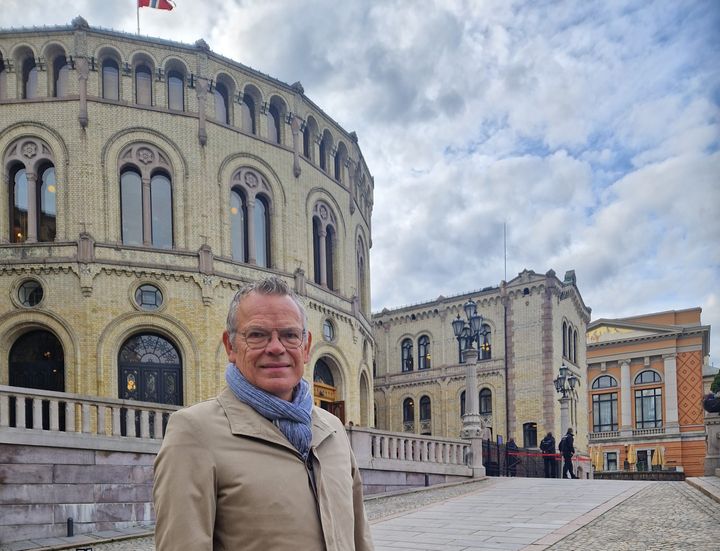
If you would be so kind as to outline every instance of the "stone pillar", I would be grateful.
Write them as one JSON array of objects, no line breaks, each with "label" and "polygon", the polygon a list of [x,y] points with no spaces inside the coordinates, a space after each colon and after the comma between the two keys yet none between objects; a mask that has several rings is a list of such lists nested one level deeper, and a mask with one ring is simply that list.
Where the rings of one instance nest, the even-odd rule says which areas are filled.
[{"label": "stone pillar", "polygon": [[704,476],[720,476],[720,413],[711,413],[705,412],[705,417],[704,421],[705,425],[707,442],[707,450],[704,463]]},{"label": "stone pillar", "polygon": [[37,176],[35,172],[29,170],[26,172],[27,186],[27,203],[28,211],[27,228],[26,243],[33,243],[37,242],[38,216],[39,216],[38,209],[37,192],[36,188],[37,184]]},{"label": "stone pillar", "polygon": [[87,97],[87,88],[89,72],[89,66],[86,58],[78,58],[76,62],[79,87],[79,120],[81,127],[85,128],[88,124]]},{"label": "stone pillar", "polygon": [[676,359],[676,354],[663,355],[664,365],[665,393],[665,419],[666,433],[670,432],[679,433],[678,410],[677,376]]},{"label": "stone pillar", "polygon": [[301,172],[300,158],[302,145],[302,135],[300,131],[301,121],[298,117],[293,116],[290,123],[292,135],[293,153],[293,175],[297,178],[300,176]]},{"label": "stone pillar", "polygon": [[[201,146],[205,146],[207,142],[206,113],[206,103],[208,88],[208,81],[204,78],[198,78],[196,88],[198,108],[198,139]],[[228,105],[226,109],[230,109]]]},{"label": "stone pillar", "polygon": [[561,414],[560,418],[561,424],[561,437],[565,435],[570,427],[570,420],[569,405],[571,400],[568,396],[564,396],[559,399],[560,405]]},{"label": "stone pillar", "polygon": [[142,177],[142,210],[143,232],[143,246],[152,246],[152,224],[151,213],[152,209],[151,200],[151,180],[147,177]]},{"label": "stone pillar", "polygon": [[621,374],[621,416],[620,431],[622,436],[632,436],[632,418],[631,414],[632,396],[630,373],[630,360],[620,360]]},{"label": "stone pillar", "polygon": [[484,477],[486,472],[482,462],[482,438],[484,431],[479,413],[479,409],[477,383],[477,364],[478,354],[477,350],[470,348],[463,352],[466,365],[466,410],[463,419],[463,426],[461,434],[462,438],[470,440],[470,451],[469,466],[473,472],[473,477]]}]

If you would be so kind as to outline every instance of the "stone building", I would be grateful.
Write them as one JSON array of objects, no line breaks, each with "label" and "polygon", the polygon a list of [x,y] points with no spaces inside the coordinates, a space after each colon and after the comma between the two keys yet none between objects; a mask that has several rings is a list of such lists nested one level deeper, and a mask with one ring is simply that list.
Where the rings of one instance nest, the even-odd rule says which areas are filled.
[{"label": "stone building", "polygon": [[700,307],[614,319],[598,319],[589,324],[587,333],[588,391],[590,444],[601,453],[602,470],[611,471],[628,469],[651,470],[654,458],[662,466],[684,471],[687,476],[703,476],[706,447],[702,402],[704,377],[712,377],[704,363],[709,353],[710,326],[702,325]]},{"label": "stone building", "polygon": [[[483,316],[486,333],[477,366],[480,413],[493,438],[514,436],[519,445],[536,448],[546,431],[560,432],[560,407],[553,381],[564,363],[585,386],[585,331],[590,318],[590,310],[582,300],[573,271],[568,271],[561,282],[552,270],[543,275],[526,269],[509,282],[477,291],[391,310],[386,309],[373,315],[376,355],[374,386],[377,428],[458,438],[465,398],[465,370],[450,322],[458,315],[463,316],[463,304],[470,299],[476,301],[478,313]],[[570,421],[578,434],[577,447],[586,450],[587,416],[586,392],[580,392],[571,400]]]},{"label": "stone building", "polygon": [[214,395],[223,385],[226,358],[220,338],[230,298],[241,284],[273,273],[287,280],[306,299],[313,342],[307,378],[317,380],[315,401],[355,424],[368,425],[373,410],[371,360],[374,346],[370,322],[369,255],[374,184],[353,132],[347,132],[306,96],[300,83],[287,84],[212,52],[203,40],[191,45],[91,27],[80,17],[69,26],[0,30],[0,151],[3,173],[0,194],[0,384],[172,404],[190,404]]}]

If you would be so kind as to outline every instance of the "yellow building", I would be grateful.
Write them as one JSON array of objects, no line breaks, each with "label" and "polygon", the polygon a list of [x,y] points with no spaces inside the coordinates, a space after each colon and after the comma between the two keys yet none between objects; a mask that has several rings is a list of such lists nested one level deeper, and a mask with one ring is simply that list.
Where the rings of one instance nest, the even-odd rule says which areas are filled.
[{"label": "yellow building", "polygon": [[[512,280],[499,286],[391,310],[386,309],[373,315],[376,346],[375,391],[377,427],[385,430],[410,432],[457,438],[460,433],[465,397],[465,370],[451,324],[457,315],[463,316],[463,305],[469,298],[477,302],[477,312],[483,316],[486,336],[482,344],[477,369],[480,415],[493,438],[513,436],[521,447],[536,447],[547,431],[552,431],[559,441],[560,425],[560,405],[553,381],[562,365],[567,365],[580,382],[582,390],[585,384],[585,331],[591,315],[578,290],[574,272],[569,270],[561,281],[552,270],[542,275],[526,269]],[[580,451],[587,449],[587,399],[585,391],[572,396],[570,407],[570,423],[577,431],[576,445]]]},{"label": "yellow building", "polygon": [[370,364],[374,346],[369,320],[369,253],[374,184],[353,132],[347,132],[305,95],[301,83],[287,84],[212,52],[203,40],[191,45],[89,27],[81,17],[68,26],[0,31],[0,151],[3,173],[0,195],[0,384],[175,404],[190,404],[214,395],[223,385],[226,358],[221,342],[227,307],[240,284],[274,273],[284,278],[306,299],[313,342],[307,377],[323,383],[315,400],[356,424],[369,425],[373,406]]},{"label": "yellow building", "polygon": [[587,334],[587,368],[590,439],[591,446],[602,455],[602,470],[650,470],[653,466],[683,470],[687,476],[703,476],[706,447],[702,405],[704,360],[708,356],[710,327],[701,324],[701,308],[693,308],[615,319],[599,319],[589,324]]}]

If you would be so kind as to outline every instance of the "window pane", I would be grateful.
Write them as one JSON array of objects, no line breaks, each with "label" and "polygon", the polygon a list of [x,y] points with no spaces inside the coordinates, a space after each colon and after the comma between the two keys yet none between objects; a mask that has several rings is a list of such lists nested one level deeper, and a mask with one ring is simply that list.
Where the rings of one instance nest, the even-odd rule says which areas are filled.
[{"label": "window pane", "polygon": [[246,234],[245,227],[246,221],[245,212],[245,208],[242,197],[236,190],[231,191],[230,204],[232,249],[233,259],[242,262],[246,262]]},{"label": "window pane", "polygon": [[145,66],[139,66],[136,70],[136,103],[142,105],[152,105],[152,76],[149,69]]},{"label": "window pane", "polygon": [[279,143],[279,116],[277,110],[273,105],[268,109],[267,116],[268,134],[268,138],[271,142],[275,143]]},{"label": "window pane", "polygon": [[11,241],[16,243],[23,242],[27,239],[28,223],[28,187],[26,173],[25,169],[21,169],[16,172],[14,179],[13,194],[13,203],[12,230]]},{"label": "window pane", "polygon": [[155,175],[151,181],[151,201],[152,209],[151,213],[152,223],[152,242],[153,246],[161,248],[172,248],[172,198],[170,181],[165,175]]},{"label": "window pane", "polygon": [[268,267],[268,245],[267,210],[263,199],[257,198],[255,202],[254,222],[255,228],[255,242],[256,261],[258,266]]},{"label": "window pane", "polygon": [[227,93],[223,85],[217,85],[214,91],[215,109],[215,119],[220,122],[224,123],[229,124],[227,113]]},{"label": "window pane", "polygon": [[42,181],[40,191],[40,212],[38,238],[39,241],[54,241],[56,234],[56,197],[57,193],[55,171],[54,167],[49,167],[42,173]]},{"label": "window pane", "polygon": [[317,285],[321,283],[321,276],[320,271],[321,267],[320,256],[320,223],[317,218],[313,218],[313,255],[314,281]]},{"label": "window pane", "polygon": [[121,177],[121,204],[122,226],[122,239],[124,244],[137,245],[142,245],[143,241],[142,195],[142,185],[140,175],[134,172],[124,172]]},{"label": "window pane", "polygon": [[243,102],[241,105],[242,125],[242,129],[246,132],[254,134],[256,133],[254,114],[255,110],[254,106],[254,102],[248,94],[243,95]]},{"label": "window pane", "polygon": [[334,241],[335,243],[334,234],[334,230],[332,227],[328,227],[326,237],[326,280],[328,289],[334,290]]},{"label": "window pane", "polygon": [[116,62],[112,60],[108,60],[104,62],[102,71],[103,87],[103,98],[114,100],[119,100],[119,70]]},{"label": "window pane", "polygon": [[168,105],[170,109],[181,111],[184,109],[184,84],[183,79],[179,76],[173,75],[168,78]]},{"label": "window pane", "polygon": [[37,97],[37,80],[38,74],[33,61],[33,66],[28,70],[25,82],[24,98],[29,99]]}]

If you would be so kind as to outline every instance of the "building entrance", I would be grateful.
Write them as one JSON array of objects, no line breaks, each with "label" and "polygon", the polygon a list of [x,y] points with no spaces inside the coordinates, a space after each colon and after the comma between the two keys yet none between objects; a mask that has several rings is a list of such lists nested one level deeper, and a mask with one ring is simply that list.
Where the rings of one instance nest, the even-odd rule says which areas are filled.
[{"label": "building entrance", "polygon": [[313,379],[314,387],[314,401],[315,405],[328,411],[340,419],[344,425],[345,422],[344,400],[338,400],[338,392],[334,380],[331,369],[327,362],[321,358],[315,364]]}]

